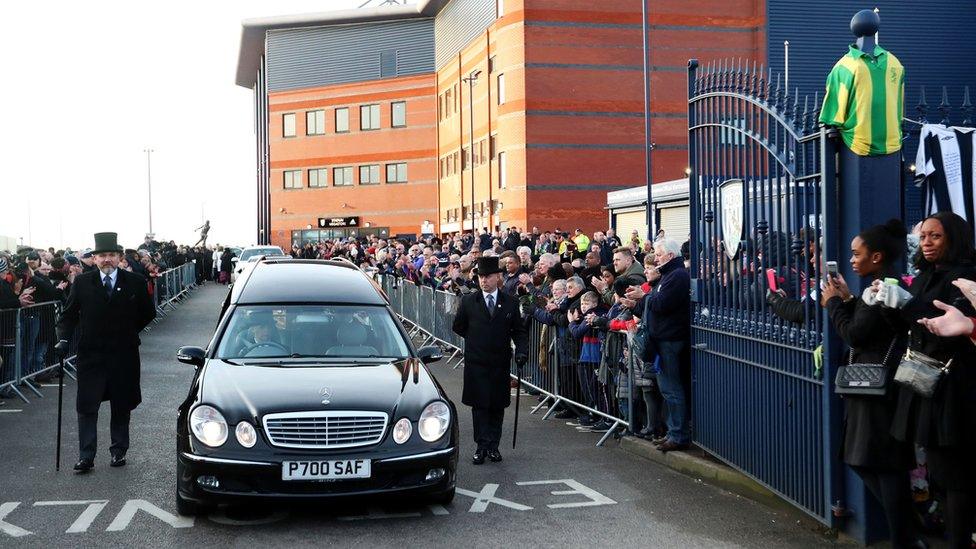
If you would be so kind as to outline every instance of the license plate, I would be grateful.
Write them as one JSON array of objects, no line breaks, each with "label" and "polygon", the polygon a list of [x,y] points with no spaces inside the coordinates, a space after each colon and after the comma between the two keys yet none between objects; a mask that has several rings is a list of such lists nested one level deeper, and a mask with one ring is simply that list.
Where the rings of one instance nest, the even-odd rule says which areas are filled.
[{"label": "license plate", "polygon": [[366,459],[350,460],[288,461],[282,463],[282,480],[325,480],[370,478],[371,472],[371,461]]}]

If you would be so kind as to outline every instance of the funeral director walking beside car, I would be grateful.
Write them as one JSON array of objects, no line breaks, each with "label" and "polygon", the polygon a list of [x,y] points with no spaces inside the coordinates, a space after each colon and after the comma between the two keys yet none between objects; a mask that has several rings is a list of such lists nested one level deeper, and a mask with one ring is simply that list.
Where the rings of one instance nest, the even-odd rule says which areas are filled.
[{"label": "funeral director walking beside car", "polygon": [[111,467],[124,466],[126,452],[129,446],[129,427],[130,413],[141,401],[140,379],[139,332],[157,316],[147,290],[147,281],[141,276],[118,268],[122,249],[117,243],[117,233],[96,233],[93,257],[97,269],[77,276],[70,293],[57,329],[59,341],[57,347],[62,356],[67,348],[67,340],[77,333],[77,409],[79,430],[79,460],[74,467],[75,471],[83,473],[93,469],[96,450],[98,412],[102,401],[110,400],[111,408]]},{"label": "funeral director walking beside car", "polygon": [[498,290],[502,284],[502,271],[497,257],[478,258],[477,271],[480,291],[467,294],[461,299],[453,325],[453,331],[465,339],[465,360],[462,402],[472,407],[473,427],[477,449],[473,457],[473,464],[483,464],[486,457],[493,462],[501,461],[502,457],[499,451],[504,411],[511,404],[510,380],[509,376],[512,353],[511,344],[515,343],[515,357],[519,367],[526,362],[528,343],[526,327],[521,317],[519,304],[516,298]]}]

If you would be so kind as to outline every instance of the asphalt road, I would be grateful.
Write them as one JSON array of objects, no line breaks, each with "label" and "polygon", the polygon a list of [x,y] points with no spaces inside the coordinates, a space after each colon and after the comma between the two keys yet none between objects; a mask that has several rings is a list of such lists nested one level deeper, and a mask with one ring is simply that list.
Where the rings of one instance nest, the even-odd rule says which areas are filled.
[{"label": "asphalt road", "polygon": [[[131,447],[126,468],[108,468],[108,404],[101,414],[99,453],[93,473],[79,477],[70,471],[78,452],[73,383],[66,385],[62,472],[54,472],[57,386],[43,386],[44,397],[25,404],[10,399],[0,410],[0,547],[244,547],[336,545],[344,547],[474,546],[585,547],[815,547],[835,544],[801,527],[787,515],[696,481],[620,450],[612,440],[603,448],[594,447],[599,435],[581,432],[563,422],[522,414],[517,451],[503,448],[504,462],[474,466],[469,461],[472,450],[470,414],[461,406],[462,444],[457,497],[445,508],[413,502],[367,501],[293,508],[270,503],[246,507],[222,508],[208,516],[191,519],[175,516],[174,492],[176,407],[186,395],[192,368],[175,362],[175,350],[181,345],[207,345],[226,288],[212,285],[204,287],[142,338],[143,404],[133,413]],[[435,364],[431,369],[457,401],[460,397],[461,371]],[[512,413],[506,414],[504,439],[511,437]],[[523,397],[523,411],[535,401],[530,397]]]}]

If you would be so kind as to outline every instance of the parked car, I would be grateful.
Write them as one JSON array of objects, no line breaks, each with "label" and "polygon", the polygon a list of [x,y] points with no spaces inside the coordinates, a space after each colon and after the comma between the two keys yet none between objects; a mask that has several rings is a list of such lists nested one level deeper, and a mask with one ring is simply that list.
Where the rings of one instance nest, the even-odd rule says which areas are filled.
[{"label": "parked car", "polygon": [[194,515],[218,503],[264,498],[306,499],[389,494],[419,495],[442,504],[454,498],[458,452],[457,409],[426,365],[443,358],[438,347],[415,348],[379,286],[361,271],[345,261],[262,259],[249,268],[229,292],[217,327],[208,348],[180,347],[177,360],[195,367],[189,393],[178,409],[176,503],[179,514]]},{"label": "parked car", "polygon": [[269,256],[284,257],[286,256],[279,246],[251,246],[245,248],[234,258],[232,258],[233,267],[231,273],[231,283],[234,283],[244,270],[250,267],[249,263],[254,261],[263,256]]}]

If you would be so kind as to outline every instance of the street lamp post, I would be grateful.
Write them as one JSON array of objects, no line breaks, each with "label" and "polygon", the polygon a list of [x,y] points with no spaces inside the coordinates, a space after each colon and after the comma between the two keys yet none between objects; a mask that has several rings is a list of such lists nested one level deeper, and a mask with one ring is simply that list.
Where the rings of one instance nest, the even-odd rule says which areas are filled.
[{"label": "street lamp post", "polygon": [[153,235],[152,218],[152,208],[151,185],[151,154],[155,151],[151,148],[147,148],[142,152],[145,152],[147,156],[147,181],[148,193],[149,235]]},{"label": "street lamp post", "polygon": [[467,77],[463,77],[462,81],[468,84],[469,90],[469,129],[470,149],[468,158],[468,162],[470,171],[471,195],[471,206],[472,236],[475,236],[475,221],[474,182],[474,135],[473,94],[473,85],[476,83],[481,71],[477,69],[471,71]]}]

